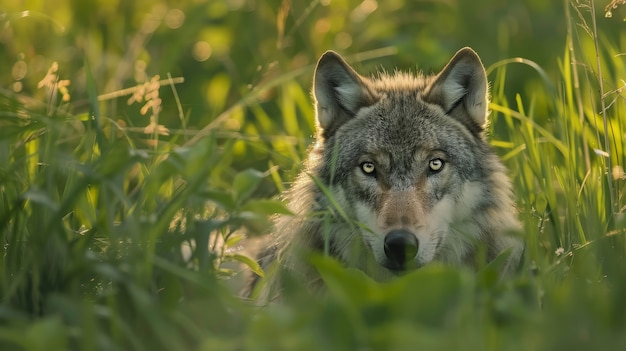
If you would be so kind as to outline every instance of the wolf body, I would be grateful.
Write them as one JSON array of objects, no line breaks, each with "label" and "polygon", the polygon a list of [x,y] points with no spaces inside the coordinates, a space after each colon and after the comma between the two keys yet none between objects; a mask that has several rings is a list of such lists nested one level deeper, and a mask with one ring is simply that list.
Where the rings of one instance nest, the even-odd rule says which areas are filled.
[{"label": "wolf body", "polygon": [[[260,256],[263,269],[285,271],[314,288],[322,286],[321,279],[307,259],[309,252],[325,252],[351,267],[361,270],[376,280],[385,280],[404,271],[416,269],[432,262],[472,266],[476,263],[479,254],[490,261],[508,248],[509,255],[501,273],[506,274],[517,267],[523,250],[523,244],[516,234],[521,228],[512,199],[511,186],[504,167],[485,139],[488,110],[488,84],[484,68],[477,54],[470,48],[460,49],[438,75],[428,76],[397,72],[393,74],[382,73],[370,78],[362,77],[332,50],[322,55],[315,70],[313,91],[316,111],[317,135],[303,170],[284,197],[295,216],[281,216],[276,219],[274,233],[270,236],[268,249]],[[262,289],[256,294],[270,300],[280,295],[281,274],[274,274],[260,285],[255,278],[249,287]]]}]

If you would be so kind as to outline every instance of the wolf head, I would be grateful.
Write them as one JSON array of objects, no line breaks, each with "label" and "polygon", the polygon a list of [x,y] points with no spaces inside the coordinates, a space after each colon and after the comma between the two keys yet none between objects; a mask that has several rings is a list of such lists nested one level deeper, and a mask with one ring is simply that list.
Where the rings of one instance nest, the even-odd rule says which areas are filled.
[{"label": "wolf head", "polygon": [[318,141],[311,154],[309,169],[326,183],[346,213],[359,223],[358,235],[336,233],[331,239],[336,250],[348,261],[354,260],[348,248],[355,240],[362,242],[378,265],[392,271],[415,268],[436,260],[460,264],[473,258],[476,242],[485,242],[490,259],[508,246],[520,246],[503,234],[519,227],[510,198],[510,186],[503,167],[485,140],[484,131],[488,109],[488,85],[485,71],[477,54],[470,47],[459,50],[437,76],[416,76],[406,73],[384,74],[370,78],[362,77],[335,52],[326,52],[319,60],[315,74],[313,91],[315,99],[318,130]]}]

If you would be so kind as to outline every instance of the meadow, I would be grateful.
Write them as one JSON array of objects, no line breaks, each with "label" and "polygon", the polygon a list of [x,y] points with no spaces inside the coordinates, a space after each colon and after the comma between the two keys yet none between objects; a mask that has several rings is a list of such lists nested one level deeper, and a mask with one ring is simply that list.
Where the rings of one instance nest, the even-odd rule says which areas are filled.
[{"label": "meadow", "polygon": [[[563,0],[486,0],[474,1],[344,0],[284,1],[225,0],[47,1],[21,0],[0,7],[0,168],[0,350],[577,350],[626,348],[626,175],[623,167],[626,162],[626,6],[623,1]],[[341,52],[359,72],[373,72],[381,68],[436,72],[462,46],[472,46],[483,59],[491,85],[489,139],[510,171],[526,246],[525,260],[517,275],[500,281],[489,266],[477,273],[433,264],[387,283],[378,283],[323,256],[313,261],[329,287],[325,297],[313,296],[301,286],[289,287],[284,303],[261,308],[233,293],[246,269],[261,270],[242,248],[245,236],[258,237],[271,231],[270,216],[287,211],[279,196],[297,173],[315,132],[310,86],[316,58],[328,48]]]}]

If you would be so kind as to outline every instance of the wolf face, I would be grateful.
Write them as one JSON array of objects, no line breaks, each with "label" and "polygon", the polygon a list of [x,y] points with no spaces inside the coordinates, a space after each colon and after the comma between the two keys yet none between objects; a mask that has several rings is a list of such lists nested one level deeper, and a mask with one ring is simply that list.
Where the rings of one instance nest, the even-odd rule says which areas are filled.
[{"label": "wolf face", "polygon": [[311,153],[307,170],[325,182],[348,215],[360,224],[357,235],[353,232],[335,230],[331,238],[336,253],[346,262],[362,261],[350,248],[362,246],[370,252],[359,253],[365,256],[370,255],[380,267],[393,272],[419,267],[433,261],[461,264],[473,262],[477,243],[485,242],[489,260],[510,246],[519,258],[522,244],[508,233],[519,229],[511,200],[510,187],[502,165],[484,138],[488,102],[487,79],[481,60],[471,48],[464,48],[459,51],[439,74],[431,77],[415,76],[403,73],[367,78],[360,76],[338,54],[329,51],[320,58],[315,73],[314,90],[318,128],[318,141]]},{"label": "wolf face", "polygon": [[[506,273],[517,267],[523,250],[523,243],[511,233],[521,230],[512,201],[511,187],[503,166],[486,141],[484,135],[488,102],[487,79],[481,61],[473,50],[465,48],[458,52],[437,76],[410,75],[405,73],[383,74],[368,79],[359,75],[338,54],[329,51],[320,58],[316,69],[313,88],[317,122],[317,140],[311,149],[303,171],[296,179],[285,197],[294,216],[279,216],[276,220],[272,241],[259,260],[264,269],[276,267],[295,274],[312,288],[323,286],[319,274],[309,264],[304,253],[323,250],[351,267],[361,270],[374,279],[384,280],[400,272],[417,268],[434,261],[457,265],[474,266],[479,252],[491,260],[505,250],[510,250],[509,257],[501,272]],[[275,274],[260,285],[258,296],[273,299],[280,297],[280,274]],[[329,207],[342,214],[329,220],[318,215]],[[257,279],[253,279],[248,287],[249,292],[256,290]]]}]

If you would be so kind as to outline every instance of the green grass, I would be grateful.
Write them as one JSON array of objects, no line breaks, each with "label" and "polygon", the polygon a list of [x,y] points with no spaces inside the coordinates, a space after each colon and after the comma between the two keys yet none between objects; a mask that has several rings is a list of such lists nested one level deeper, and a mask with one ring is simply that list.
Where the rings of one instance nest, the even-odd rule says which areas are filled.
[{"label": "green grass", "polygon": [[[191,63],[182,52],[194,46],[179,32],[138,30],[130,37],[140,43],[113,65],[103,65],[99,59],[106,48],[115,53],[116,32],[90,37],[101,49],[85,46],[84,54],[73,56],[65,39],[48,44],[28,34],[33,29],[62,27],[62,12],[23,16],[18,11],[0,15],[0,22],[15,32],[3,34],[2,62],[14,65],[27,50],[27,42],[5,38],[30,38],[36,51],[48,46],[68,56],[50,76],[52,86],[36,88],[50,65],[36,69],[34,57],[28,63],[40,76],[14,74],[0,84],[0,236],[3,246],[0,268],[0,350],[415,350],[550,350],[617,349],[626,346],[626,320],[622,300],[626,296],[625,235],[626,182],[624,177],[626,118],[623,91],[626,69],[620,49],[625,37],[599,28],[587,6],[563,3],[565,35],[552,43],[554,69],[527,59],[486,59],[492,93],[490,139],[510,170],[520,215],[525,227],[526,257],[521,271],[510,279],[500,282],[489,268],[476,272],[437,266],[428,267],[382,285],[323,256],[312,259],[328,285],[328,297],[315,297],[299,286],[289,287],[283,304],[259,308],[232,293],[242,274],[238,263],[259,270],[239,249],[242,236],[267,233],[270,215],[287,211],[277,197],[300,167],[313,133],[313,112],[308,91],[316,53],[337,44],[315,31],[328,24],[333,35],[345,30],[353,36],[352,62],[361,66],[410,62],[445,60],[456,48],[444,48],[420,29],[412,29],[423,51],[411,49],[398,27],[366,26],[392,15],[404,23],[403,11],[431,11],[435,22],[456,18],[456,35],[463,37],[462,18],[445,5],[417,5],[402,11],[381,2],[366,22],[344,23],[358,2],[337,1],[334,13],[318,2],[306,8],[296,4],[281,15],[278,4],[261,5],[254,11],[222,8],[220,4],[188,5],[185,32],[211,39],[218,63]],[[127,106],[137,82],[114,71],[130,57],[162,68],[159,92]],[[121,29],[134,28],[148,11],[136,6]],[[225,21],[205,33],[203,16]],[[76,19],[75,25],[93,30],[89,21]],[[167,76],[173,61],[184,67]],[[240,32],[243,25],[255,25],[258,31]],[[188,66],[207,74],[200,77],[184,69]],[[69,91],[57,82],[69,79]],[[149,97],[154,104],[142,111]],[[146,44],[152,34],[156,44]]]}]

